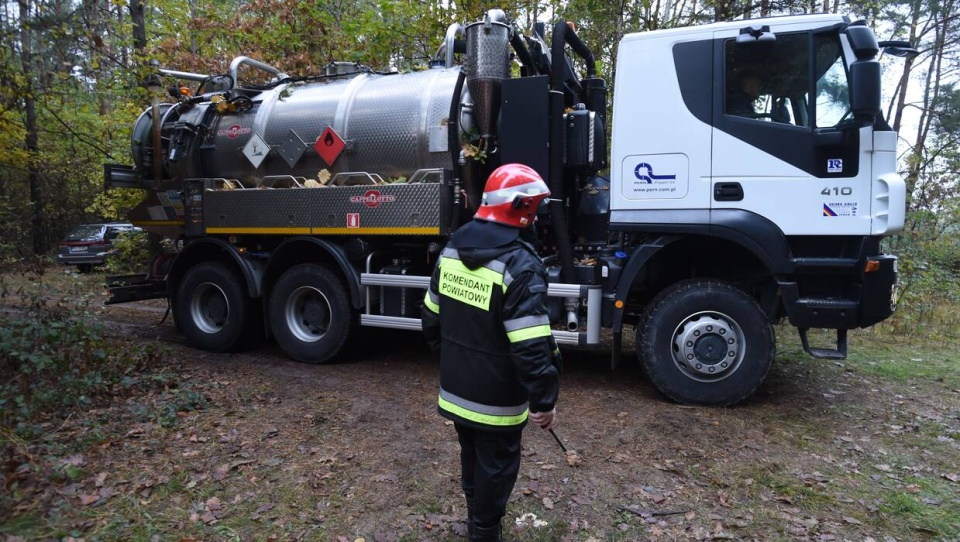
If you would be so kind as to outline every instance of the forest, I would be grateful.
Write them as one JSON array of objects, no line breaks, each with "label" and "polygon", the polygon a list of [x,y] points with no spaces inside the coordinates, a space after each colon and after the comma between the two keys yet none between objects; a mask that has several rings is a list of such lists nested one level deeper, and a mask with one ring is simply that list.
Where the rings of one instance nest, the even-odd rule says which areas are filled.
[{"label": "forest", "polygon": [[49,257],[64,234],[79,223],[124,219],[125,211],[141,197],[135,191],[103,190],[103,163],[130,163],[129,140],[134,121],[147,105],[171,100],[165,87],[153,85],[158,67],[196,73],[225,73],[230,60],[241,54],[272,64],[294,77],[318,74],[332,61],[354,61],[379,70],[422,70],[438,49],[448,24],[475,20],[490,7],[503,7],[523,31],[529,32],[535,21],[570,20],[597,56],[598,71],[613,88],[617,43],[627,33],[729,20],[830,11],[866,21],[882,40],[909,40],[921,54],[913,58],[884,57],[884,116],[900,137],[899,167],[908,187],[908,221],[903,234],[888,241],[888,250],[901,256],[901,301],[922,318],[932,310],[931,298],[957,300],[960,290],[955,286],[960,260],[960,186],[957,182],[960,93],[957,59],[960,52],[960,9],[954,0],[852,1],[806,0],[675,0],[598,2],[594,0],[524,1],[505,7],[486,2],[337,1],[304,3],[291,0],[190,0],[186,2],[129,0],[7,0],[0,11],[0,256],[7,263]]},{"label": "forest", "polygon": [[899,134],[898,168],[908,187],[904,232],[884,240],[884,250],[900,257],[896,313],[886,321],[851,334],[854,345],[847,359],[812,360],[804,354],[794,328],[778,327],[777,363],[755,397],[732,409],[670,404],[634,362],[613,369],[604,349],[574,349],[564,374],[561,435],[573,454],[541,430],[525,432],[522,473],[510,503],[505,529],[512,539],[541,542],[563,540],[956,540],[960,533],[960,368],[955,361],[960,330],[960,9],[955,0],[523,0],[505,6],[480,1],[346,0],[3,0],[0,19],[0,453],[0,538],[8,542],[27,540],[453,540],[466,535],[455,436],[436,412],[436,368],[419,334],[356,334],[340,361],[320,366],[291,362],[271,343],[240,352],[208,353],[186,346],[162,300],[105,305],[104,276],[53,266],[58,243],[76,224],[121,220],[143,198],[139,190],[104,188],[104,164],[131,164],[131,130],[142,111],[175,100],[158,70],[225,75],[232,58],[243,55],[268,63],[295,78],[323,74],[331,62],[351,61],[381,72],[426,70],[451,23],[477,21],[488,9],[502,8],[524,33],[540,22],[571,21],[596,56],[596,71],[613,89],[618,43],[628,33],[780,15],[834,13],[865,21],[881,40],[907,40],[920,54],[903,57],[882,54],[883,117]]}]

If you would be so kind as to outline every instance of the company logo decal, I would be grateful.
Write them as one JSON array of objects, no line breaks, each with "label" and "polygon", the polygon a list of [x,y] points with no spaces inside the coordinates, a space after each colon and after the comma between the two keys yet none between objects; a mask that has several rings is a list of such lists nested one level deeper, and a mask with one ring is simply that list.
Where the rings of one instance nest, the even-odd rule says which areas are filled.
[{"label": "company logo decal", "polygon": [[397,198],[393,195],[382,195],[378,190],[369,190],[362,196],[350,196],[350,203],[361,203],[370,208],[374,208],[378,206],[382,203],[394,202]]},{"label": "company logo decal", "polygon": [[621,194],[626,200],[643,201],[678,199],[685,197],[689,190],[689,159],[684,153],[669,153],[665,154],[631,155],[624,158],[622,164],[622,173]]},{"label": "company logo decal", "polygon": [[226,129],[218,130],[217,135],[220,136],[225,136],[231,139],[235,139],[240,136],[249,134],[252,132],[252,128],[248,127],[242,127],[239,125],[235,124]]},{"label": "company logo decal", "polygon": [[677,175],[655,175],[653,172],[653,167],[647,163],[639,163],[634,170],[635,176],[640,180],[644,181],[649,184],[653,184],[654,180],[675,180]]},{"label": "company logo decal", "polygon": [[822,217],[858,217],[858,202],[831,202],[822,204]]}]

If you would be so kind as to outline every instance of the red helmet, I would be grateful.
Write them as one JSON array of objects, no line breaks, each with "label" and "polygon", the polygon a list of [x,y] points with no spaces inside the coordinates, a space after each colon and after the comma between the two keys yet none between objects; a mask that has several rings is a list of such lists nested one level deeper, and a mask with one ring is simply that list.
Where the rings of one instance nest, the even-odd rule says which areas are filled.
[{"label": "red helmet", "polygon": [[522,164],[512,163],[503,165],[494,170],[486,182],[480,206],[475,214],[476,218],[498,223],[517,228],[523,228],[531,225],[536,215],[539,204],[551,194],[549,188],[537,172],[528,166]]}]

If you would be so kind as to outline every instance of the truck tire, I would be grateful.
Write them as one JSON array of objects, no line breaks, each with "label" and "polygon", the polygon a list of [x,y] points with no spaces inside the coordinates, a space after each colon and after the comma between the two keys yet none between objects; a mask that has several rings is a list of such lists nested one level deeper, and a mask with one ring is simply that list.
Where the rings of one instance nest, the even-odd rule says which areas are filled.
[{"label": "truck tire", "polygon": [[186,272],[178,287],[175,306],[176,317],[179,326],[190,343],[204,350],[215,352],[223,352],[236,349],[250,332],[253,322],[247,323],[251,318],[250,304],[240,279],[226,267],[218,263],[207,262],[196,265]]},{"label": "truck tire", "polygon": [[326,267],[316,264],[300,264],[285,272],[277,282],[271,294],[268,306],[268,314],[273,334],[278,344],[288,355],[301,362],[317,364],[329,361],[340,351],[347,339],[354,319],[353,310],[346,295],[346,287],[336,275]]},{"label": "truck tire", "polygon": [[719,406],[732,405],[751,395],[766,377],[773,360],[775,349],[775,337],[772,325],[757,302],[744,292],[727,283],[715,280],[696,279],[677,283],[659,293],[649,304],[637,329],[636,348],[639,359],[654,384],[664,395],[679,403]]}]

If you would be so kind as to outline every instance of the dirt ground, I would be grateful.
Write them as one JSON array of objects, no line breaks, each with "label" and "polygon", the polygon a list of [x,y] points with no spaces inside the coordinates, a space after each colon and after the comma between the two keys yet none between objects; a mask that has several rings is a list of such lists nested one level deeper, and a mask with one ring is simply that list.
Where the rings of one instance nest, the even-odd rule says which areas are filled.
[{"label": "dirt ground", "polygon": [[[168,319],[158,326],[165,308],[159,301],[106,307],[99,316],[112,334],[132,344],[160,343],[163,369],[177,373],[179,386],[93,408],[52,429],[49,438],[83,443],[78,454],[50,459],[81,473],[22,499],[0,531],[9,542],[28,539],[119,540],[458,540],[465,534],[454,428],[436,414],[437,366],[417,333],[362,328],[338,363],[314,366],[293,362],[271,343],[239,354],[211,354],[187,347]],[[727,409],[680,406],[663,399],[637,367],[630,343],[621,367],[611,372],[609,351],[564,349],[566,372],[563,376],[557,435],[575,455],[565,455],[551,435],[531,426],[525,432],[522,470],[504,521],[507,540],[873,540],[956,539],[960,534],[960,451],[960,392],[949,379],[901,380],[865,371],[856,363],[815,361],[800,353],[784,328],[775,368],[757,394],[742,405]],[[870,341],[868,334],[852,337],[851,350]]]}]

